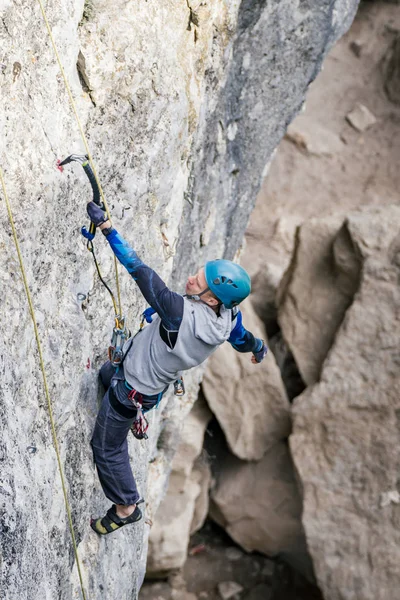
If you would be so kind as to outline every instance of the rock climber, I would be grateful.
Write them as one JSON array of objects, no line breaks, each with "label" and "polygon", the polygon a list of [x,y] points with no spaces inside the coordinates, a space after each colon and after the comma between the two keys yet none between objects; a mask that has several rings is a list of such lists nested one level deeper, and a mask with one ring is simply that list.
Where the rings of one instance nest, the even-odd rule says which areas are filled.
[{"label": "rock climber", "polygon": [[171,291],[154,270],[142,262],[136,253],[113,227],[100,206],[92,201],[87,204],[87,211],[92,223],[102,231],[116,256],[135,281],[144,297],[154,311],[153,321],[125,343],[123,364],[116,369],[109,360],[100,369],[100,377],[106,390],[98,416],[91,442],[98,474],[105,495],[113,504],[104,517],[91,520],[91,527],[99,534],[105,535],[140,519],[142,514],[138,505],[141,500],[129,462],[127,437],[141,404],[146,411],[156,407],[169,385],[179,379],[183,371],[199,365],[227,340],[238,352],[252,352],[251,361],[255,364],[261,362],[267,353],[266,345],[243,327],[241,311],[236,307],[249,295],[251,288],[250,277],[242,267],[228,260],[215,260],[207,262],[195,275],[188,277],[184,295]]}]

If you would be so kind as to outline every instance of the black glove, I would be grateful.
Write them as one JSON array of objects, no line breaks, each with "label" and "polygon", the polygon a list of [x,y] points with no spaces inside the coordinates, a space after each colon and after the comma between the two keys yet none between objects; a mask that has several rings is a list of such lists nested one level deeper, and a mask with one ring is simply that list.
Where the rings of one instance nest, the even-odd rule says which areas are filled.
[{"label": "black glove", "polygon": [[87,212],[91,221],[93,222],[96,227],[97,227],[102,224],[108,220],[107,216],[99,206],[92,201],[87,204]]},{"label": "black glove", "polygon": [[262,361],[267,353],[268,352],[268,348],[263,341],[264,340],[260,340],[261,344],[262,342],[262,346],[259,351],[253,352],[253,354],[257,362],[258,363],[262,362]]}]

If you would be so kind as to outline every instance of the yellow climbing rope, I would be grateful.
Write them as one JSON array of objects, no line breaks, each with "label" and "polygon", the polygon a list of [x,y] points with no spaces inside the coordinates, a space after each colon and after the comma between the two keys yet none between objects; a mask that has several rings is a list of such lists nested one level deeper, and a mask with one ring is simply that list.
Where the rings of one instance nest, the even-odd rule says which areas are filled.
[{"label": "yellow climbing rope", "polygon": [[72,540],[83,599],[87,598],[84,588],[80,563],[72,520],[71,511],[68,499],[64,475],[60,455],[53,414],[48,385],[45,370],[43,357],[38,329],[32,301],[30,293],[23,261],[9,200],[7,193],[2,169],[0,168],[0,178],[14,241],[18,257],[19,263],[29,307],[29,311],[32,319],[34,330],[39,356],[40,366],[43,378],[44,389],[48,407],[53,443],[55,449],[65,504]]},{"label": "yellow climbing rope", "polygon": [[[71,104],[80,132],[86,151],[91,166],[100,192],[101,197],[105,207],[107,215],[111,222],[111,217],[108,206],[97,173],[94,163],[87,141],[81,122],[79,118],[74,99],[61,61],[54,39],[52,32],[44,7],[42,0],[38,0],[43,17],[56,57],[68,94]],[[114,254],[114,261],[118,302],[119,315],[122,315],[122,311],[117,260]]]}]

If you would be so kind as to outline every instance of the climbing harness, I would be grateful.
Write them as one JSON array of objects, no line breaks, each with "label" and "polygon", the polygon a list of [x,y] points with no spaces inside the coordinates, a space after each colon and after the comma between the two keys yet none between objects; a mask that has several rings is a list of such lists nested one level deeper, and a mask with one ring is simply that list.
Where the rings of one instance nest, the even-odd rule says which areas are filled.
[{"label": "climbing harness", "polygon": [[[134,338],[143,330],[145,320],[150,323],[152,320],[151,316],[155,311],[150,307],[142,313],[139,329],[131,339],[128,347],[124,353],[123,346],[125,339],[125,335],[121,335],[121,331],[114,328],[112,341],[115,345],[109,348],[109,357],[111,362],[118,369],[123,366],[124,360],[132,346]],[[147,432],[149,425],[148,421],[144,415],[146,411],[143,407],[143,395],[130,386],[125,379],[125,386],[129,391],[128,398],[137,410],[135,419],[130,428],[134,437],[140,440],[144,439],[148,439]],[[110,404],[119,412],[128,418],[131,415],[121,412],[121,407],[111,387],[109,394]],[[158,408],[163,393],[160,393],[156,404],[153,408]],[[113,352],[110,354],[111,348]]]},{"label": "climbing harness", "polygon": [[[96,227],[92,221],[88,230],[84,225],[80,231],[87,241],[87,249],[91,252],[99,278],[101,282],[110,294],[113,304],[115,315],[111,343],[108,350],[108,356],[113,366],[118,367],[123,359],[123,347],[125,343],[130,336],[130,333],[125,324],[125,317],[118,313],[116,300],[112,291],[103,278],[100,269],[96,256],[93,242],[96,231]],[[103,210],[105,210],[104,203],[101,202],[99,186],[95,177],[87,155],[78,155],[72,154],[63,160],[57,162],[58,169],[62,170],[65,165],[76,162],[82,166],[88,178],[92,188],[93,194],[92,200],[96,204]]]},{"label": "climbing harness", "polygon": [[45,396],[46,397],[50,423],[54,449],[55,450],[62,489],[67,516],[77,568],[78,574],[83,600],[87,598],[84,587],[81,567],[72,519],[71,507],[69,503],[64,473],[61,460],[52,407],[45,369],[43,355],[37,323],[23,261],[10,204],[5,185],[2,169],[0,168],[0,179],[3,191],[15,246],[17,253],[24,286],[34,330],[39,358],[40,368],[42,373]]}]

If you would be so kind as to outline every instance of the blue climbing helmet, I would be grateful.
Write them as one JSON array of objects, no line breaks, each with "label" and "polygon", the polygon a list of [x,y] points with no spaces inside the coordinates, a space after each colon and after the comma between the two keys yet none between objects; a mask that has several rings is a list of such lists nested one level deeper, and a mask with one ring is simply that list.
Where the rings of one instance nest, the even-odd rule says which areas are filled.
[{"label": "blue climbing helmet", "polygon": [[220,259],[207,262],[204,267],[204,271],[207,284],[210,290],[222,303],[228,309],[232,308],[240,303],[250,294],[251,288],[251,282],[250,277],[244,268],[237,264],[228,260]]}]

